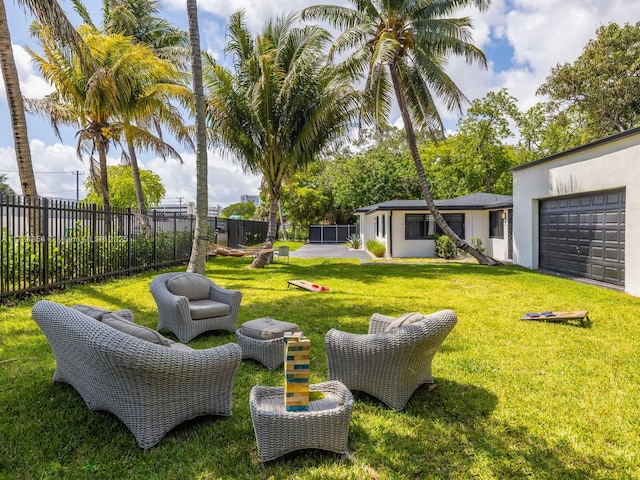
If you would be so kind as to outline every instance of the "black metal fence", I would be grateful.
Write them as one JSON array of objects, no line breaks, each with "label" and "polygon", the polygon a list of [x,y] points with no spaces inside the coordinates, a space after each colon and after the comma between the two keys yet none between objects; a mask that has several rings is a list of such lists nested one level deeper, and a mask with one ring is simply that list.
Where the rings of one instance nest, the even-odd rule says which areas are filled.
[{"label": "black metal fence", "polygon": [[359,233],[359,224],[354,225],[309,225],[309,243],[345,243],[350,235]]},{"label": "black metal fence", "polygon": [[[187,263],[191,252],[195,222],[193,215],[152,211],[145,219],[136,210],[113,208],[109,216],[97,205],[42,198],[28,201],[21,197],[3,197],[0,202],[0,300],[48,290],[70,284],[94,281],[113,276],[130,275],[143,271]],[[267,222],[236,220],[209,217],[209,237],[213,242],[233,247],[243,244],[249,245],[265,241],[267,230]]]}]

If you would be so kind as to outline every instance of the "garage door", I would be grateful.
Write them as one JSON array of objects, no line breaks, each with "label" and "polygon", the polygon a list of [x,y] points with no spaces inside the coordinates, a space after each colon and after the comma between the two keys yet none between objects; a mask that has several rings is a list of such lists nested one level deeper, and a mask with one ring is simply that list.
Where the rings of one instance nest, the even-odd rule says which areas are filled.
[{"label": "garage door", "polygon": [[600,192],[568,197],[558,197],[540,202],[539,226],[540,236],[540,247],[539,262],[540,268],[617,285],[624,286],[625,212],[625,189],[612,191]]}]

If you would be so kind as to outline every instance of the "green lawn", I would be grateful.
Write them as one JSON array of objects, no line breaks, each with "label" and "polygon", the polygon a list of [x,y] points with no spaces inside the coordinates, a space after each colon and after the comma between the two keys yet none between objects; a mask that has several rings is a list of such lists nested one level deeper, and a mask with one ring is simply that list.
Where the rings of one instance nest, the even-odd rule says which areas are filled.
[{"label": "green lawn", "polygon": [[[291,259],[291,263],[271,263],[263,270],[251,270],[237,258],[212,258],[207,265],[207,275],[225,287],[243,291],[239,322],[267,315],[299,324],[312,343],[312,383],[326,380],[325,333],[331,328],[366,333],[368,318],[374,311],[394,316],[407,311],[429,312],[451,307],[460,319],[434,359],[435,390],[419,389],[402,412],[391,411],[371,397],[357,393],[349,435],[350,458],[342,461],[334,454],[311,450],[291,454],[264,465],[258,461],[248,402],[252,385],[283,385],[282,374],[245,359],[240,366],[233,392],[234,409],[231,418],[202,417],[178,426],[150,451],[141,451],[129,431],[112,414],[90,411],[71,386],[51,382],[55,362],[49,347],[29,313],[35,298],[0,310],[0,478],[109,478],[208,479],[221,478],[372,479],[440,478],[640,479],[640,341],[640,298],[510,266],[494,268],[465,263],[373,263],[362,265],[356,260]],[[156,309],[148,287],[154,271],[134,277],[75,287],[47,297],[62,304],[86,303],[113,309],[131,308],[138,323],[156,327]],[[547,310],[590,309],[590,327],[518,320],[524,312]],[[198,349],[236,341],[233,333],[209,332],[189,343]],[[286,280],[303,278],[330,287],[330,293],[313,293],[287,287]]]}]

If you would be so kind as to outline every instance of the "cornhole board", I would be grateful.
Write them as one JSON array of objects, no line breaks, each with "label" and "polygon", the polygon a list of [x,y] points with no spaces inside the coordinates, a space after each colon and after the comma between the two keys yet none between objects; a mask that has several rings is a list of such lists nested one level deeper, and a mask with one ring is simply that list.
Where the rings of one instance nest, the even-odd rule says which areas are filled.
[{"label": "cornhole board", "polygon": [[323,286],[310,282],[306,280],[289,280],[287,288],[291,285],[295,286],[302,289],[314,292],[325,292],[330,291],[328,287]]},{"label": "cornhole board", "polygon": [[591,322],[588,316],[589,310],[579,310],[577,311],[570,311],[560,312],[548,311],[537,313],[528,313],[521,317],[521,320],[534,320],[552,322],[565,322],[569,320],[579,320],[581,325],[583,325],[584,321]]}]

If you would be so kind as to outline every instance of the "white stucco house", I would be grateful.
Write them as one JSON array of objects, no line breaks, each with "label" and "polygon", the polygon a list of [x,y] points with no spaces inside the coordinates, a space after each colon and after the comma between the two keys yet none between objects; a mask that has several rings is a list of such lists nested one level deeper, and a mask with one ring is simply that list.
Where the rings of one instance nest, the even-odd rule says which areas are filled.
[{"label": "white stucco house", "polygon": [[[479,193],[448,200],[437,200],[436,204],[454,230],[469,242],[473,236],[481,238],[487,254],[499,260],[512,260],[514,264],[604,284],[640,297],[640,248],[626,249],[626,243],[640,246],[640,127],[513,168],[513,197]],[[360,208],[355,213],[359,216],[362,244],[374,237],[385,244],[387,257],[436,257],[433,235],[438,233],[434,222],[422,200],[396,200]]]},{"label": "white stucco house", "polygon": [[605,283],[623,290],[633,295],[640,296],[640,249],[634,248],[625,251],[625,244],[635,245],[640,239],[640,127],[564,152],[513,168],[513,239],[514,243],[513,262],[529,268],[545,270]]},{"label": "white stucco house", "polygon": [[[385,245],[385,257],[392,258],[436,257],[434,236],[441,233],[429,211],[424,200],[392,200],[356,209],[355,213],[359,218],[361,236],[363,247],[369,239],[376,239]],[[444,200],[436,200],[436,205],[454,231],[468,242],[474,237],[480,238],[487,254],[499,260],[510,260],[512,252],[511,232],[512,228],[512,196],[483,193],[476,193],[456,198]]]}]

